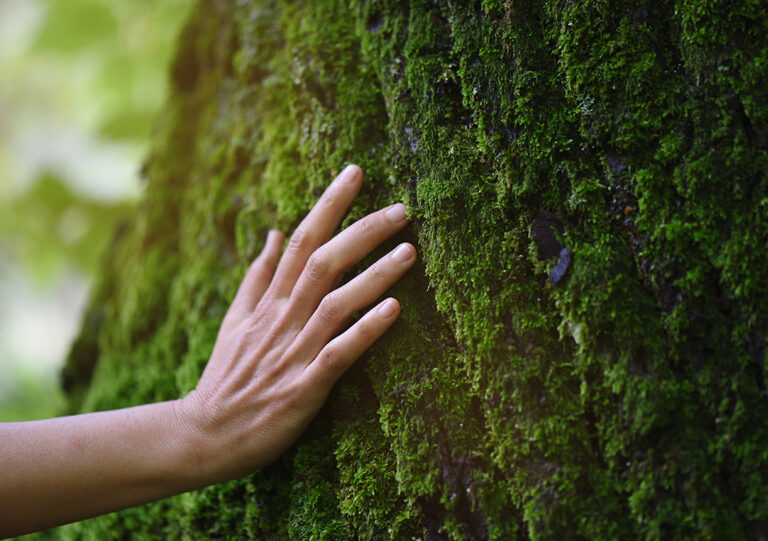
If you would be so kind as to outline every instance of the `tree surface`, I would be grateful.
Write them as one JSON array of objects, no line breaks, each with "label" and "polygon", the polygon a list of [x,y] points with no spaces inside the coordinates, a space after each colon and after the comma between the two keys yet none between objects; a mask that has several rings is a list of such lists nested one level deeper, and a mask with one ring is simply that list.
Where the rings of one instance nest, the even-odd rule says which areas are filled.
[{"label": "tree surface", "polygon": [[699,0],[670,2],[501,2],[201,0],[180,36],[171,72],[172,89],[144,167],[147,194],[132,220],[118,231],[63,377],[76,412],[109,409],[180,397],[194,387],[212,349],[219,324],[250,261],[259,253],[270,226],[292,231],[330,179],[347,163],[357,163],[367,172],[364,187],[344,225],[397,200],[407,203],[413,224],[349,275],[405,239],[417,245],[421,262],[391,292],[404,306],[400,321],[340,381],[310,429],[282,459],[252,476],[56,530],[64,538],[273,539],[765,539],[768,534],[768,403],[766,388],[768,312],[768,14],[764,2]]}]

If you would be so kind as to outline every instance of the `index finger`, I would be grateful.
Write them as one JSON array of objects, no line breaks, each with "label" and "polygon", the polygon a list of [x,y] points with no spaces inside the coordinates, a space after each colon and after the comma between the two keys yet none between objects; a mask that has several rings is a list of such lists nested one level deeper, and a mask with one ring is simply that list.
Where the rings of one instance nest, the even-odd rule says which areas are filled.
[{"label": "index finger", "polygon": [[349,165],[341,172],[324,192],[316,204],[296,229],[290,239],[286,250],[276,270],[271,290],[277,297],[289,297],[311,254],[329,239],[340,223],[350,205],[358,193],[362,183],[362,170],[356,165]]}]

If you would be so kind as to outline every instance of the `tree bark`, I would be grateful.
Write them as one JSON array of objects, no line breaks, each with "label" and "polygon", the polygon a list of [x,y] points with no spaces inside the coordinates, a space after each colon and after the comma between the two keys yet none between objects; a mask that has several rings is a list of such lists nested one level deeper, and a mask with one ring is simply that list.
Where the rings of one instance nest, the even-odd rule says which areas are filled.
[{"label": "tree bark", "polygon": [[133,221],[117,235],[100,284],[64,374],[78,412],[107,409],[178,397],[193,388],[209,355],[219,323],[250,260],[260,251],[269,226],[292,230],[333,175],[351,161],[366,171],[365,186],[346,223],[388,203],[406,201],[414,223],[366,263],[404,239],[416,244],[422,263],[392,291],[404,306],[401,320],[339,383],[309,431],[279,462],[248,478],[68,527],[70,536],[299,539],[681,539],[766,539],[768,532],[768,407],[765,357],[768,308],[768,14],[760,2],[466,2],[201,0],[181,36],[171,72],[172,89],[145,166],[146,195]]}]

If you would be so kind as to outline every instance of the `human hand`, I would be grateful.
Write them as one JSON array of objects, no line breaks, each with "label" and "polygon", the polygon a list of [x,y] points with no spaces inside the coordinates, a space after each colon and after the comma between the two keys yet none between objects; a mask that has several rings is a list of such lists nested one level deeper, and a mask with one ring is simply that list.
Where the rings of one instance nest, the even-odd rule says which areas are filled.
[{"label": "human hand", "polygon": [[400,304],[392,297],[381,302],[347,330],[333,338],[352,314],[375,301],[413,265],[416,254],[413,246],[405,242],[346,284],[331,291],[342,274],[408,223],[404,205],[394,205],[364,217],[328,241],[362,186],[362,172],[358,166],[348,166],[333,182],[293,234],[281,259],[284,234],[271,230],[263,251],[250,267],[221,326],[210,360],[195,390],[176,403],[179,419],[193,433],[200,481],[206,484],[245,475],[276,460],[298,437],[318,411],[338,377],[391,326],[399,314]]}]

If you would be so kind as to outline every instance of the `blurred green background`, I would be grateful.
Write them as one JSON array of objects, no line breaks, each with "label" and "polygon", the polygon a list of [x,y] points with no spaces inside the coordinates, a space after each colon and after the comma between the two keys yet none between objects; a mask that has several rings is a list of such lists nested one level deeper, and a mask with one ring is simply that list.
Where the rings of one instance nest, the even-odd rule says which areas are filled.
[{"label": "blurred green background", "polygon": [[166,68],[174,51],[175,40],[189,8],[189,0],[0,0],[0,421],[42,418],[62,412],[65,402],[59,387],[59,370],[77,330],[102,253],[109,242],[116,222],[126,220],[142,189],[138,171],[152,131],[153,119],[166,95]]}]

